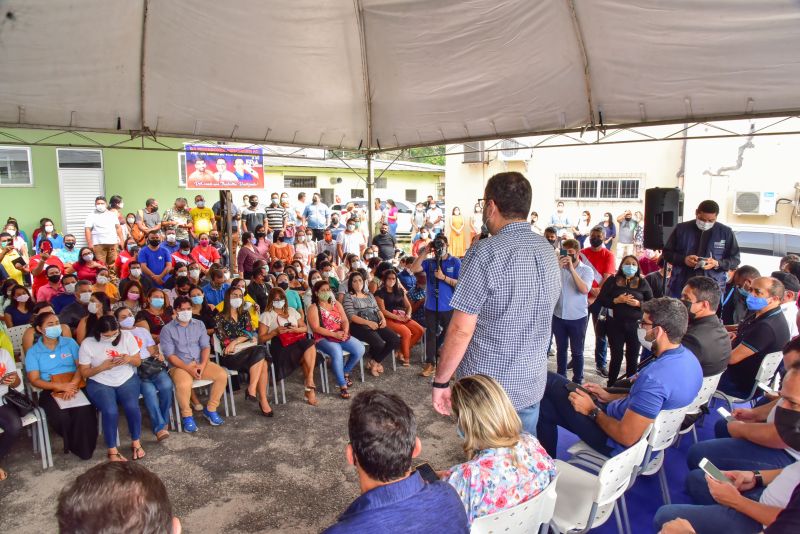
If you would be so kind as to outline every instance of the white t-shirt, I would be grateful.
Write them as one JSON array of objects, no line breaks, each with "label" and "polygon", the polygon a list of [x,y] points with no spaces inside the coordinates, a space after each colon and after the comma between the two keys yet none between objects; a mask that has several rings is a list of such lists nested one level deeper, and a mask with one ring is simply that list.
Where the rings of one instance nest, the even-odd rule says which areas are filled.
[{"label": "white t-shirt", "polygon": [[779,475],[769,484],[763,492],[759,500],[760,504],[786,509],[793,491],[800,482],[800,462],[796,462],[785,467]]},{"label": "white t-shirt", "polygon": [[[292,327],[296,327],[299,323],[301,317],[298,311],[293,308],[289,307],[288,318],[281,317],[279,318],[276,312],[271,310],[261,314],[260,318],[260,322],[267,326],[268,331],[271,332],[275,330],[280,326],[284,326],[287,321],[291,324]],[[280,318],[280,324],[277,322]]]},{"label": "white t-shirt", "polygon": [[355,231],[349,234],[345,232],[340,233],[337,239],[337,242],[342,245],[343,253],[346,254],[352,254],[361,255],[361,245],[366,245],[366,242],[362,233],[358,231]]},{"label": "white t-shirt", "polygon": [[[114,358],[120,355],[131,355],[139,353],[140,349],[135,337],[129,331],[122,331],[119,343],[115,347],[111,341],[102,340],[98,341],[93,337],[87,337],[80,346],[79,355],[79,365],[89,365],[93,368],[102,364],[105,360]],[[101,384],[111,387],[118,387],[127,381],[135,372],[135,367],[131,365],[120,365],[98,373],[90,378]]]},{"label": "white t-shirt", "polygon": [[116,226],[120,224],[115,212],[109,210],[105,212],[100,213],[95,210],[88,215],[85,221],[85,228],[91,229],[92,238],[93,244],[118,244],[119,240],[116,230]]},{"label": "white t-shirt", "polygon": [[155,342],[148,330],[142,327],[136,327],[127,331],[132,334],[140,349],[140,356],[142,360],[150,357],[150,353],[149,348],[155,345]]},{"label": "white t-shirt", "polygon": [[436,222],[440,217],[445,217],[442,211],[438,206],[428,210],[427,215],[428,224],[433,228],[439,229],[444,227],[444,223],[443,220]]},{"label": "white t-shirt", "polygon": [[[13,371],[16,369],[16,364],[11,356],[6,349],[0,349],[0,378]],[[0,384],[0,398],[8,392],[9,388],[8,385]]]},{"label": "white t-shirt", "polygon": [[796,320],[798,312],[798,308],[795,302],[789,302],[781,304],[781,308],[784,316],[789,326],[790,340],[798,335],[798,329]]}]

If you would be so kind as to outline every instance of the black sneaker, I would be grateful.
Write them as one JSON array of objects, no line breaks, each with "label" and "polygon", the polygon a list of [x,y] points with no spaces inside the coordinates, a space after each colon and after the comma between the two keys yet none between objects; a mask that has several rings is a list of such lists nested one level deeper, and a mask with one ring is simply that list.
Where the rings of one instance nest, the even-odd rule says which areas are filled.
[{"label": "black sneaker", "polygon": [[572,359],[568,360],[567,369],[573,369],[574,365],[574,363]]},{"label": "black sneaker", "polygon": [[604,378],[607,378],[608,376],[608,372],[606,368],[604,367],[597,367],[596,371],[598,375]]}]

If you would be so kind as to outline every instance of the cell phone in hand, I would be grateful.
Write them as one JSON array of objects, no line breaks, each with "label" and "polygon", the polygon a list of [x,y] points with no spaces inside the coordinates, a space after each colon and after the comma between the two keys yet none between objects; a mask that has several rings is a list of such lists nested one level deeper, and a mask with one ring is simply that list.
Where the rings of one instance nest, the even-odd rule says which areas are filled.
[{"label": "cell phone in hand", "polygon": [[731,480],[726,477],[723,472],[719,469],[705,457],[699,462],[698,467],[701,469],[707,474],[716,480],[723,483],[732,484]]},{"label": "cell phone in hand", "polygon": [[571,393],[580,390],[590,396],[593,400],[597,400],[597,396],[593,393],[589,391],[589,390],[578,384],[573,382],[565,382],[565,388]]},{"label": "cell phone in hand", "polygon": [[560,248],[560,256],[565,257],[569,254],[568,253],[567,250],[562,248],[561,250]]},{"label": "cell phone in hand", "polygon": [[768,395],[776,396],[779,394],[774,389],[765,383],[763,382],[758,382],[757,386]]},{"label": "cell phone in hand", "polygon": [[428,462],[421,464],[415,468],[415,472],[416,470],[426,482],[431,483],[438,481],[440,481],[434,470]]},{"label": "cell phone in hand", "polygon": [[11,377],[17,374],[16,371],[12,371],[8,373],[7,373],[0,378],[0,382],[4,382]]},{"label": "cell phone in hand", "polygon": [[724,418],[727,422],[735,421],[735,419],[729,411],[723,407],[721,407],[717,409],[718,414]]}]

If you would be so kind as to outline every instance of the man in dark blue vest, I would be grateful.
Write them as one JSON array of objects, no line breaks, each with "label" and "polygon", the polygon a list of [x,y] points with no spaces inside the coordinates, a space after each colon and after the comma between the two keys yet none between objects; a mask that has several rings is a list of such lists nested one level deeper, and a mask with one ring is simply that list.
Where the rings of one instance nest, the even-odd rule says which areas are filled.
[{"label": "man in dark blue vest", "polygon": [[674,266],[668,289],[668,297],[679,298],[686,281],[693,276],[703,276],[712,278],[720,285],[720,292],[724,292],[727,272],[736,269],[740,263],[739,248],[734,234],[731,228],[718,222],[719,206],[714,200],[705,200],[698,205],[696,219],[678,224],[671,235],[663,251],[663,257]]}]

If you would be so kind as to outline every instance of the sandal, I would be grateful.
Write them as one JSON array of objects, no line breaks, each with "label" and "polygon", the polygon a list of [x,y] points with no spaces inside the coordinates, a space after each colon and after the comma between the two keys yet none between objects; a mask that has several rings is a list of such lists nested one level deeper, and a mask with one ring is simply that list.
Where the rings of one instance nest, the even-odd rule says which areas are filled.
[{"label": "sandal", "polygon": [[6,480],[8,475],[6,471],[4,469],[0,468],[0,481]]},{"label": "sandal", "polygon": [[110,462],[127,462],[127,459],[125,458],[118,452],[113,453],[109,451],[107,454],[108,458]]},{"label": "sandal", "polygon": [[345,374],[344,376],[346,383],[347,387],[351,387],[353,384],[352,379],[351,381],[350,376],[349,374]]},{"label": "sandal", "polygon": [[156,434],[157,441],[163,441],[163,440],[168,438],[170,434],[169,433],[166,429],[159,430]]},{"label": "sandal", "polygon": [[402,366],[405,367],[410,367],[410,358],[400,358]]},{"label": "sandal", "polygon": [[309,405],[315,406],[319,405],[316,397],[316,388],[313,386],[306,386],[304,391],[304,395]]},{"label": "sandal", "polygon": [[351,395],[348,391],[347,387],[340,387],[340,397],[343,399],[350,399]]},{"label": "sandal", "polygon": [[372,376],[377,378],[380,374],[379,364],[377,362],[371,361],[367,364],[367,368]]},{"label": "sandal", "polygon": [[141,459],[145,457],[145,453],[142,447],[138,446],[132,445],[132,457],[134,461],[140,460]]}]

